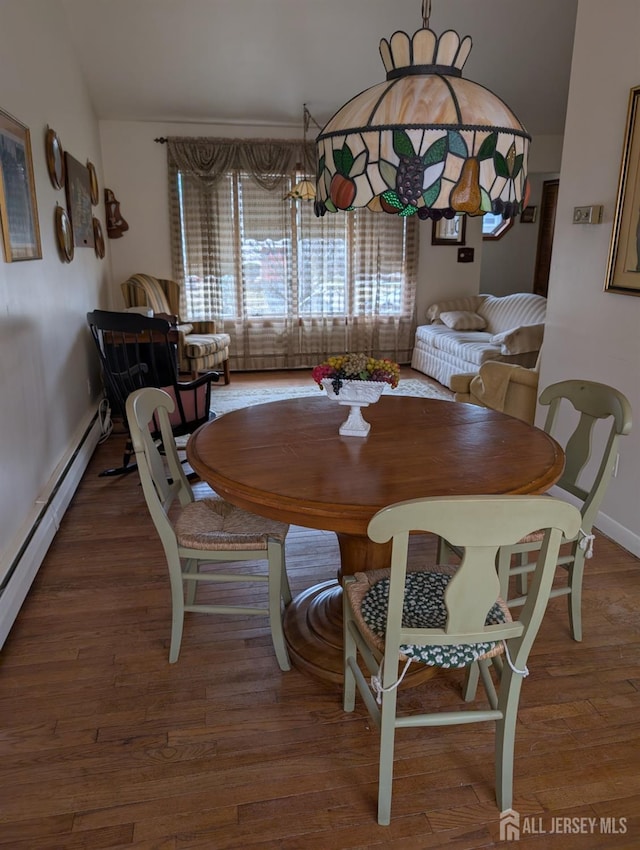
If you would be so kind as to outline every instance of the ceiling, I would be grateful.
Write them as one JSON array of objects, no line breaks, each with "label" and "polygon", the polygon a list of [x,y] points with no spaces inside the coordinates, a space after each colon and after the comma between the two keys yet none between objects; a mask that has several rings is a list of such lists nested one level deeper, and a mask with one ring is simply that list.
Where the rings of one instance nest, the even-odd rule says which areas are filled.
[{"label": "ceiling", "polygon": [[[422,25],[422,0],[61,0],[67,18],[66,25],[77,53],[99,119],[209,123],[301,125],[303,102],[320,124],[324,124],[343,103],[361,91],[385,79],[378,49],[379,40],[402,28],[411,34]],[[577,0],[433,0],[429,26],[438,34],[450,28],[473,38],[474,47],[464,69],[464,76],[484,85],[505,100],[532,134],[563,134]]]}]

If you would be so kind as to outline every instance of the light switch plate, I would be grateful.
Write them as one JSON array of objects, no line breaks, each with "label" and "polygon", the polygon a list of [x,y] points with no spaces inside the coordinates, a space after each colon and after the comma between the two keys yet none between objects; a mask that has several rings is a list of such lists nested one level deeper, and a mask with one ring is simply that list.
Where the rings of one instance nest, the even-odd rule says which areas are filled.
[{"label": "light switch plate", "polygon": [[462,247],[458,248],[457,257],[457,262],[462,263],[467,263],[474,262],[474,248],[468,247]]},{"label": "light switch plate", "polygon": [[592,205],[588,206],[574,207],[573,216],[573,224],[596,224],[601,223],[603,209],[602,205]]}]

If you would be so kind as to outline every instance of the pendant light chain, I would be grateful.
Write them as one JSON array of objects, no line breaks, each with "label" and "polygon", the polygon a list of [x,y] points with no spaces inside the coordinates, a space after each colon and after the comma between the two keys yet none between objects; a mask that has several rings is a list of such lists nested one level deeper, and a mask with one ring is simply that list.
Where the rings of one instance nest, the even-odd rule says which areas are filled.
[{"label": "pendant light chain", "polygon": [[422,12],[423,28],[428,30],[429,26],[429,21],[431,9],[431,0],[422,0]]},{"label": "pendant light chain", "polygon": [[309,129],[312,124],[320,130],[321,128],[319,124],[310,112],[305,102],[303,105],[303,129],[302,158],[298,165],[303,171],[301,178],[284,197],[284,200],[314,200],[316,196],[316,192],[315,185],[307,177],[315,172],[315,164],[313,160],[313,155],[308,151],[307,140],[307,134]]}]

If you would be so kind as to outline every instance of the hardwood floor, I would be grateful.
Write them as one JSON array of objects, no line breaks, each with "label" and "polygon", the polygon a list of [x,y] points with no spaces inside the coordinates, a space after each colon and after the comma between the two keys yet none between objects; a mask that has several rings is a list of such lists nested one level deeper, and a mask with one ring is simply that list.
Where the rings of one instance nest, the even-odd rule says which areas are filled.
[{"label": "hardwood floor", "polygon": [[[180,659],[169,666],[170,599],[164,556],[147,511],[136,474],[102,479],[96,473],[120,462],[124,438],[115,432],[96,452],[0,656],[0,847],[15,850],[175,850],[194,847],[209,850],[362,850],[368,848],[472,850],[502,846],[493,782],[493,726],[477,725],[398,732],[391,827],[376,824],[377,737],[360,702],[352,716],[342,713],[340,692],[297,671],[279,671],[265,622],[258,618],[187,615]],[[523,685],[516,742],[514,805],[527,827],[516,846],[524,850],[640,847],[640,588],[638,560],[600,534],[585,578],[584,641],[578,645],[569,637],[565,599],[552,599],[530,659],[531,674]],[[287,562],[293,592],[335,575],[339,555],[334,534],[293,527],[287,541]],[[460,675],[443,675],[399,697],[405,706],[457,704]],[[413,538],[411,559],[434,556],[429,538]],[[291,376],[254,376],[254,380],[291,380]],[[233,375],[232,385],[252,378]]]}]

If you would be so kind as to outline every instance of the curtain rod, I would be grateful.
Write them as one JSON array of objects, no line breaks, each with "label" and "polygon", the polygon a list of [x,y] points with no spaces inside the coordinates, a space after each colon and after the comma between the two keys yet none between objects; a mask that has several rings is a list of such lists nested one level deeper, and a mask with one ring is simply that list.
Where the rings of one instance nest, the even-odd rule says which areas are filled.
[{"label": "curtain rod", "polygon": [[158,137],[154,139],[154,142],[162,144],[164,144],[169,140],[165,137]]}]

